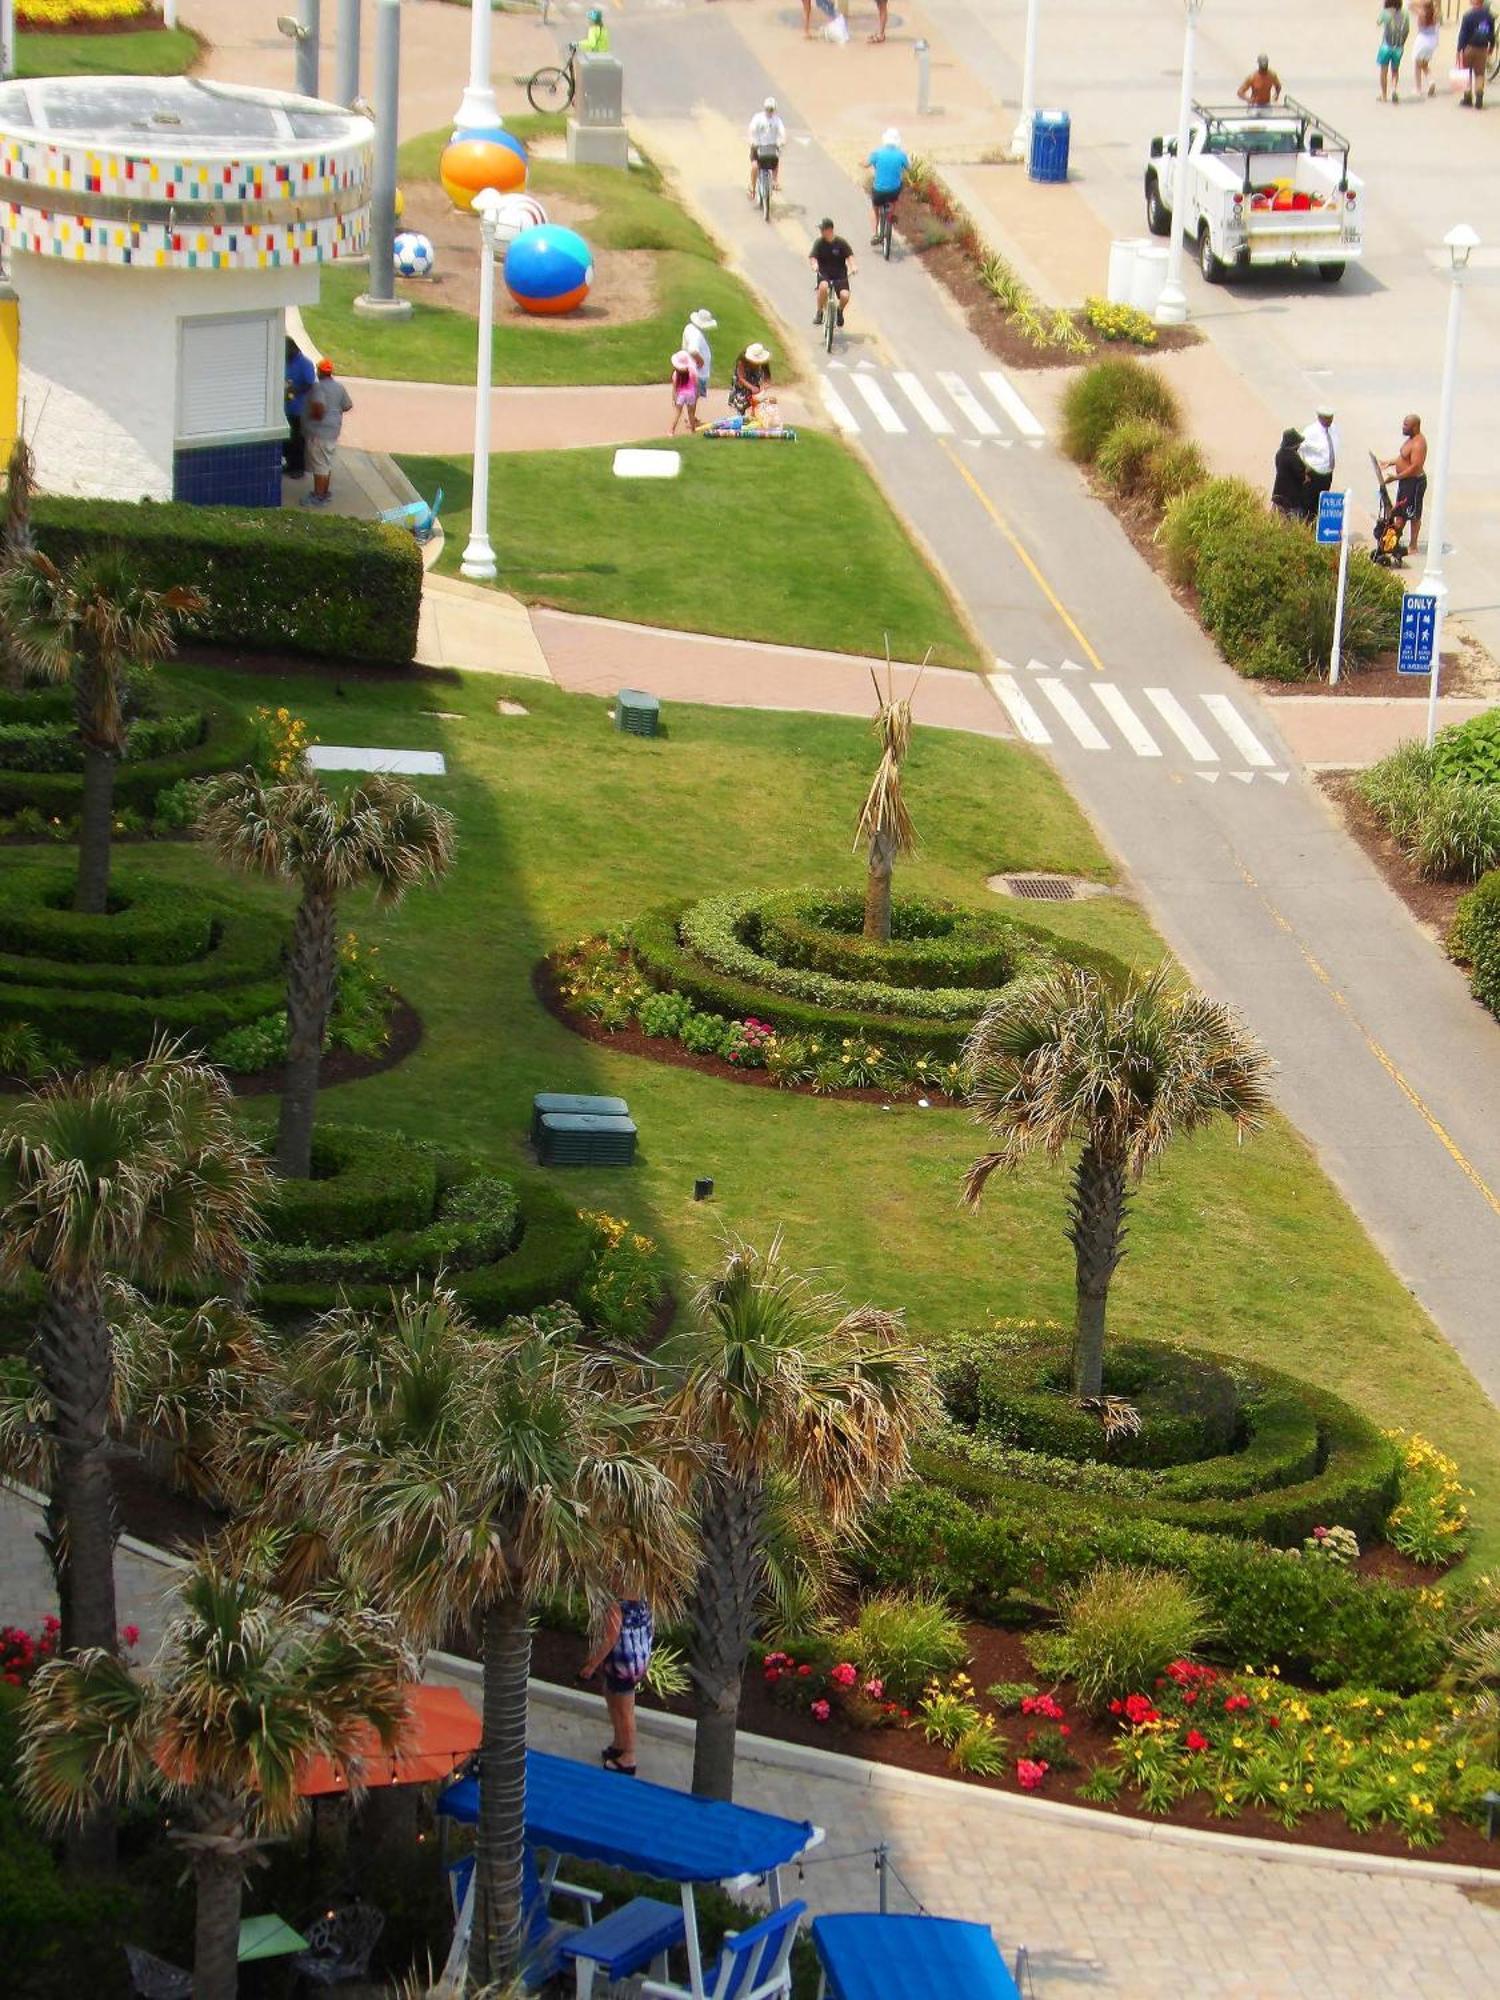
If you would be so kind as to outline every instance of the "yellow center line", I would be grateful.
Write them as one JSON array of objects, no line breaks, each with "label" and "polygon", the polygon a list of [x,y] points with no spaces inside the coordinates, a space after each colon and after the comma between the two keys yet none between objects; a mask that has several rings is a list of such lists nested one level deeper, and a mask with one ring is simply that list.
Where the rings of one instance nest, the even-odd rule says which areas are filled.
[{"label": "yellow center line", "polygon": [[1057,615],[1072,635],[1095,671],[1104,671],[1103,663],[1076,621],[1063,604],[1035,561],[959,455],[945,440],[940,438],[938,442],[989,515]]},{"label": "yellow center line", "polygon": [[1493,1212],[1500,1216],[1500,1196],[1491,1188],[1390,1055],[1359,1018],[1332,977],[1303,942],[1296,929],[1272,901],[1251,871],[1239,862],[1241,877],[1279,928],[1292,940],[1301,957],[1364,1041],[1369,1050]]}]

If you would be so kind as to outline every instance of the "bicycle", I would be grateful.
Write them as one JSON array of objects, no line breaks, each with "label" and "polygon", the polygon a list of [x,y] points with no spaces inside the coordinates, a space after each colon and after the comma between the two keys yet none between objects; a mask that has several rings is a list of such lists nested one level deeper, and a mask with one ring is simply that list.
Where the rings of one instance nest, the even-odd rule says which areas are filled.
[{"label": "bicycle", "polygon": [[540,113],[557,112],[572,106],[576,92],[576,71],[577,43],[570,43],[567,63],[563,66],[548,66],[538,69],[525,83],[527,98],[533,109]]},{"label": "bicycle", "polygon": [[893,239],[893,222],[896,203],[894,200],[880,204],[880,220],[877,235],[877,244],[886,261],[890,262]]},{"label": "bicycle", "polygon": [[775,181],[775,171],[779,161],[779,149],[766,149],[757,151],[757,202],[763,213],[767,225],[771,219],[771,199]]},{"label": "bicycle", "polygon": [[823,316],[823,328],[824,342],[827,352],[832,355],[839,314],[839,303],[835,286],[829,282]]}]

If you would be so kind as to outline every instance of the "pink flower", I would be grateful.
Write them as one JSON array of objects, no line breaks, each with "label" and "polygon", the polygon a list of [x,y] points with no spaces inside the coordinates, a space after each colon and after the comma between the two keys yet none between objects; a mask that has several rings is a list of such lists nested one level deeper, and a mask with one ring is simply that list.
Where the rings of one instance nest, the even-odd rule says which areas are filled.
[{"label": "pink flower", "polygon": [[883,1698],[885,1690],[883,1681],[877,1678],[871,1678],[863,1684],[862,1693],[871,1700],[879,1701]]},{"label": "pink flower", "polygon": [[1054,1721],[1061,1721],[1066,1711],[1050,1693],[1024,1698],[1021,1704],[1021,1713],[1025,1716],[1037,1716]]},{"label": "pink flower", "polygon": [[1042,1759],[1020,1758],[1016,1764],[1016,1779],[1021,1788],[1029,1792],[1038,1790],[1042,1786],[1049,1768],[1048,1762]]},{"label": "pink flower", "polygon": [[850,1662],[841,1662],[831,1669],[829,1679],[834,1685],[843,1688],[849,1688],[855,1685],[858,1677],[856,1668]]},{"label": "pink flower", "polygon": [[810,1712],[813,1718],[821,1723],[826,1722],[829,1718],[831,1711],[830,1703],[825,1699],[817,1699],[810,1705]]}]

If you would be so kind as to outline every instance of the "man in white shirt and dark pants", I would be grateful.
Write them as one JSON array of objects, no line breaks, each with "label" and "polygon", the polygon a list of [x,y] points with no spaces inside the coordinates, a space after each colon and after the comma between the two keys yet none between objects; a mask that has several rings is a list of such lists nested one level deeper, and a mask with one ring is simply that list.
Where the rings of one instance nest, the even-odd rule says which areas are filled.
[{"label": "man in white shirt and dark pants", "polygon": [[779,163],[781,151],[786,141],[786,128],[778,113],[775,97],[766,97],[762,111],[751,119],[748,129],[750,154],[749,199],[756,199],[758,170],[762,154],[766,155],[772,167],[773,185],[779,189]]},{"label": "man in white shirt and dark pants", "polygon": [[1316,519],[1318,496],[1332,487],[1339,449],[1339,441],[1334,425],[1334,412],[1321,408],[1305,430],[1299,454],[1306,469],[1309,518]]}]

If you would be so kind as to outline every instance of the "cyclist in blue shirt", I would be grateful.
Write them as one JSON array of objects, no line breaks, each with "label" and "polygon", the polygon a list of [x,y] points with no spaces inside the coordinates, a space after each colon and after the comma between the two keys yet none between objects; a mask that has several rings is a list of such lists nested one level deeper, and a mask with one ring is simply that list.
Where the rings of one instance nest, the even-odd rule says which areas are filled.
[{"label": "cyclist in blue shirt", "polygon": [[900,195],[911,163],[908,155],[903,148],[899,131],[891,127],[883,134],[880,144],[868,157],[865,164],[873,170],[872,195],[872,244],[879,243],[884,210],[894,206]]}]

